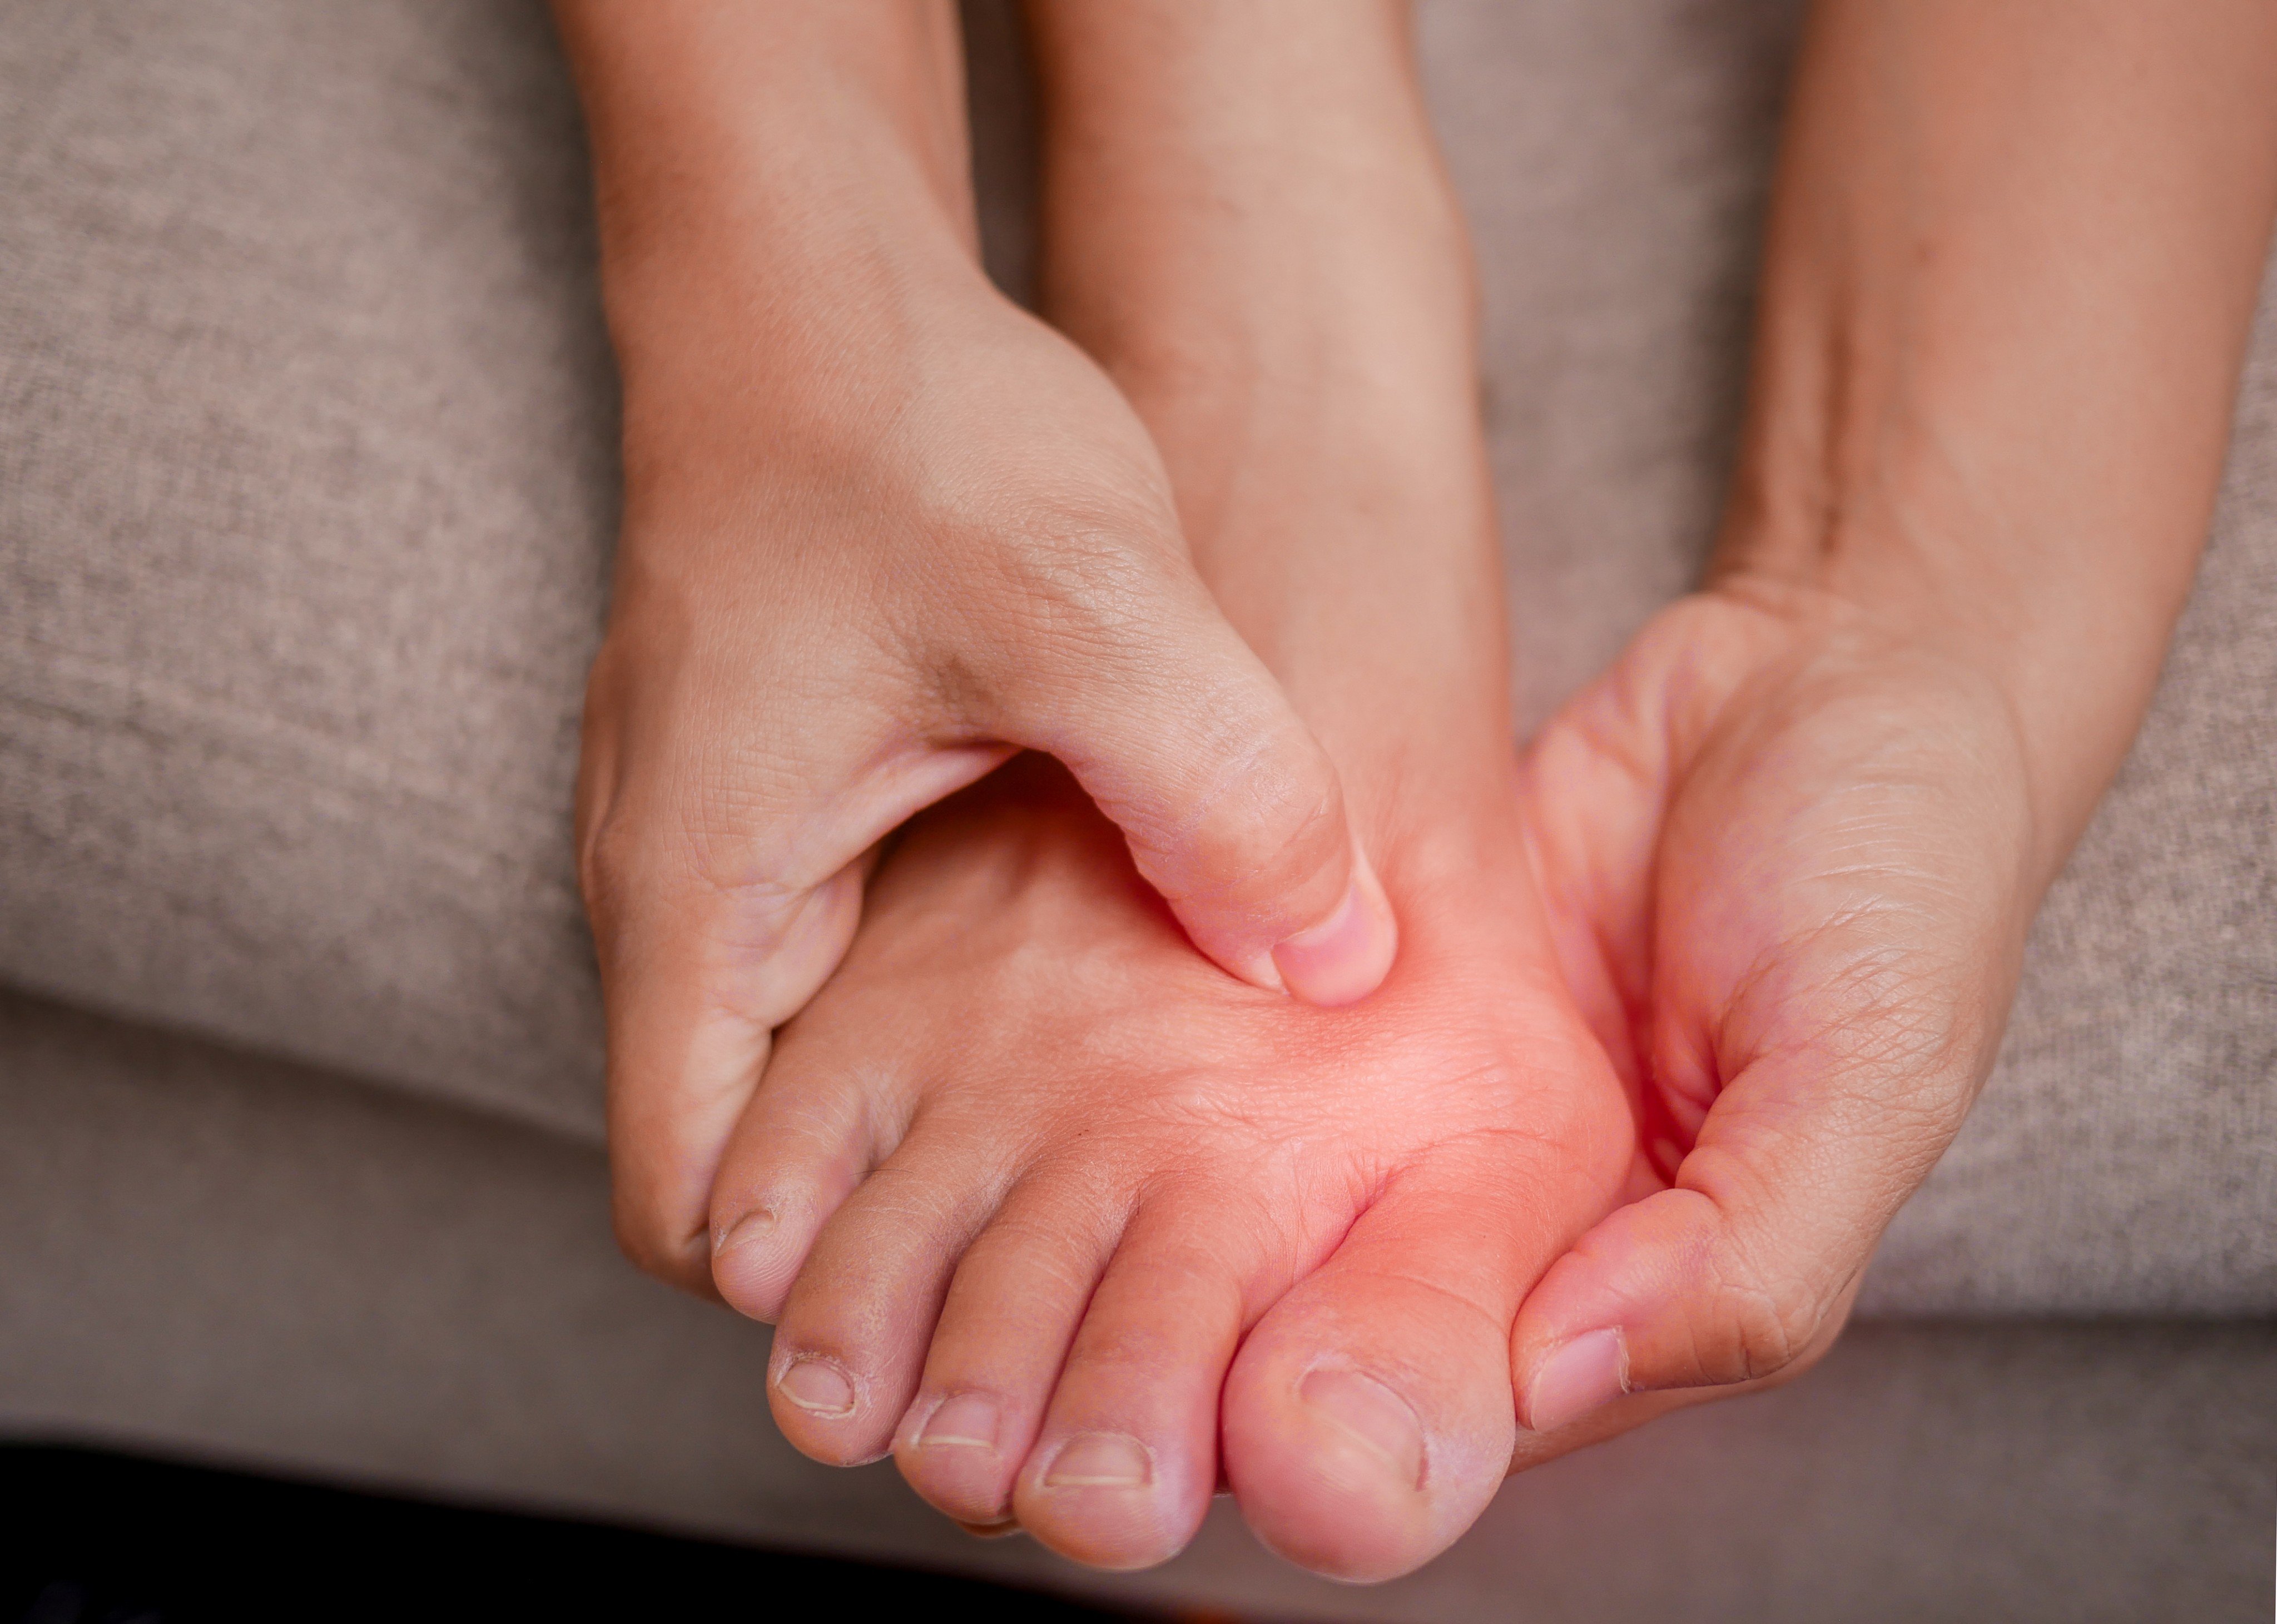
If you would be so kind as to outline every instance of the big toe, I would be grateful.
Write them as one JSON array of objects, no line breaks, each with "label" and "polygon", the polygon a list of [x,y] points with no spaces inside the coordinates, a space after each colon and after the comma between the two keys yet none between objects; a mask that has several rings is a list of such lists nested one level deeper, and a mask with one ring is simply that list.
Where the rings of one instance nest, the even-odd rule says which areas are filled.
[{"label": "big toe", "polygon": [[1252,1331],[1230,1374],[1223,1398],[1222,1434],[1227,1477],[1258,1537],[1285,1557],[1315,1571],[1352,1582],[1385,1580],[1413,1570],[1450,1545],[1482,1512],[1508,1468],[1516,1432],[1508,1353],[1509,1329],[1525,1290],[1557,1239],[1539,1201],[1526,1201],[1506,1167],[1468,1180],[1444,1167],[1410,1173],[1364,1213],[1331,1259],[1281,1300]]}]

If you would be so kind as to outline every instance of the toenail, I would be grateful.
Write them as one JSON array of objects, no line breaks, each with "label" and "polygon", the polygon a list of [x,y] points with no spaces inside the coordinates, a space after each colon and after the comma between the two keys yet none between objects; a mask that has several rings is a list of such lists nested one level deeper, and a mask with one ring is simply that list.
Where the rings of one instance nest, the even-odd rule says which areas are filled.
[{"label": "toenail", "polygon": [[850,1379],[841,1370],[819,1356],[805,1356],[788,1365],[776,1380],[777,1388],[789,1402],[802,1409],[834,1418],[851,1414],[855,1407],[855,1390]]},{"label": "toenail", "polygon": [[1579,1420],[1626,1392],[1628,1363],[1625,1338],[1619,1328],[1609,1328],[1574,1337],[1557,1347],[1540,1368],[1529,1391],[1527,1407],[1528,1429],[1538,1433],[1550,1431]]},{"label": "toenail", "polygon": [[999,1412],[995,1400],[982,1394],[964,1393],[952,1396],[941,1403],[926,1422],[916,1442],[921,1446],[952,1445],[994,1449],[998,1437]]},{"label": "toenail", "polygon": [[771,1209],[760,1208],[753,1209],[715,1234],[712,1248],[713,1258],[718,1257],[731,1248],[758,1239],[772,1231],[777,1225],[777,1216]]},{"label": "toenail", "polygon": [[1145,1486],[1151,1479],[1151,1455],[1140,1443],[1124,1434],[1098,1433],[1076,1436],[1060,1449],[1043,1479],[1046,1487],[1093,1486],[1126,1488]]},{"label": "toenail", "polygon": [[1404,1483],[1420,1487],[1426,1457],[1421,1428],[1413,1407],[1382,1382],[1349,1369],[1321,1368],[1306,1374],[1299,1384],[1298,1396],[1387,1462]]}]

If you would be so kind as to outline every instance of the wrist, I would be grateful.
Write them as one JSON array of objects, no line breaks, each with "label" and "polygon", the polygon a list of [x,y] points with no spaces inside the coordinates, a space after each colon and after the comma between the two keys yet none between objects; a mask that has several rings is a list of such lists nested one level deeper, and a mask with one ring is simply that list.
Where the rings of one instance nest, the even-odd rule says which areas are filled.
[{"label": "wrist", "polygon": [[1989,580],[1961,607],[1961,582],[1912,559],[1905,538],[1850,538],[1847,558],[1831,547],[1809,564],[1728,524],[1706,593],[1743,606],[1758,629],[1741,664],[1771,684],[1744,679],[1732,691],[1778,695],[1798,675],[1809,690],[1830,684],[1872,702],[1942,713],[1953,738],[1966,738],[1986,783],[2019,782],[2027,827],[2022,832],[2036,887],[2053,881],[2132,742],[2156,679],[2167,622],[2137,605],[2106,599],[2095,619],[2006,599]]},{"label": "wrist", "polygon": [[1823,596],[1873,634],[1980,675],[2009,710],[2032,762],[2034,798],[2059,861],[2120,761],[2147,705],[2212,513],[2245,333],[2264,268],[2277,179],[2266,81],[2277,47],[2270,15],[2252,8],[2093,7],[2097,25],[2052,32],[2036,11],[1928,4],[1820,7],[1803,39],[1771,209],[1743,449],[1713,580],[1727,591],[1758,586]]},{"label": "wrist", "polygon": [[942,0],[875,5],[811,6],[799,0],[757,0],[730,7],[631,7],[595,0],[556,0],[555,13],[585,110],[594,162],[605,297],[630,394],[645,374],[712,352],[734,352],[747,381],[764,382],[835,334],[880,324],[879,307],[915,302],[930,288],[978,275],[956,16]]}]

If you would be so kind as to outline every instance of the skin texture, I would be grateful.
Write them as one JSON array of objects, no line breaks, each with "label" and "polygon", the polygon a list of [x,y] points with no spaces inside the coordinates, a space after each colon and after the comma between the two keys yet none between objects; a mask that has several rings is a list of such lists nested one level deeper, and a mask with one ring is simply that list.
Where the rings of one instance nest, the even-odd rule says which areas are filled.
[{"label": "skin texture", "polygon": [[[932,1299],[902,1274],[889,1291],[843,1259],[876,1257],[895,1222],[849,1206],[862,1239],[842,1253],[828,1231],[789,1298],[775,1377],[835,1360],[862,1394],[848,1413],[777,1412],[801,1446],[829,1460],[872,1449],[902,1398],[897,1453],[914,1483],[956,1516],[1009,1510],[1059,1548],[1093,1561],[1144,1560],[1166,1552],[1207,1477],[1193,1372],[1207,1376],[1308,1239],[1357,1211],[1348,1239],[1262,1313],[1229,1368],[1219,1419],[1222,1470],[1268,1541],[1298,1559],[1348,1578],[1400,1572],[1436,1551],[1481,1499],[1469,1468],[1483,1436],[1423,1370],[1470,1372],[1463,1327],[1434,1325],[1413,1291],[1474,1293],[1437,1271],[1466,1228],[1460,1216],[1504,1212],[1522,1243],[1500,1254],[1524,1300],[1510,1340],[1511,1465],[1522,1467],[1679,1405],[1792,1377],[1838,1334],[1874,1244],[1957,1129],[1991,1062],[2032,911],[2132,735],[2202,531],[2269,206],[2251,136],[2256,65],[2270,60],[2256,17],[2214,17],[2204,33],[2152,27],[2139,12],[2098,12],[2050,75],[2033,19],[1975,8],[1827,7],[1808,47],[1776,225],[1747,460],[1711,588],[1649,626],[1535,741],[1513,791],[1565,979],[1618,1082],[1619,1118],[1595,1060],[1535,1027],[1505,1051],[1517,1088],[1447,1088],[1449,1033],[1511,1031],[1474,1000],[1466,970],[1508,964],[1510,998],[1537,1021],[1530,946],[1496,951],[1459,916],[1504,895],[1408,885],[1405,839],[1486,829],[1460,866],[1494,873],[1501,826],[1462,787],[1464,751],[1416,743],[1403,719],[1429,714],[1434,745],[1494,702],[1417,680],[1485,645],[1455,611],[1389,576],[1381,538],[1442,530],[1425,493],[1449,488],[1453,469],[1403,481],[1357,447],[1407,445],[1401,425],[1426,412],[1431,446],[1458,436],[1428,400],[1469,400],[1435,343],[1446,293],[1388,299],[1388,257],[1306,237],[1305,187],[1244,192],[1242,131],[1207,125],[1209,73],[1169,105],[1092,85],[1057,126],[1055,315],[1106,363],[1164,448],[1205,573],[1336,755],[1366,815],[1384,817],[1391,891],[1413,946],[1379,1000],[1345,1016],[1350,1030],[1398,1026],[1400,1110],[1377,1116],[1382,1062],[1347,1058],[1324,1080],[1260,1033],[1240,1089],[1261,1122],[1154,1122],[1142,1104],[1205,1067],[1216,1098],[1239,1057],[1206,1041],[1198,1054],[1156,1027],[1166,1006],[1179,1034],[1215,1031],[1167,977],[1139,1021],[1116,1017],[1126,991],[995,973],[993,929],[974,964],[902,977],[857,949],[844,996],[945,1020],[924,1054],[979,1048],[984,1070],[1046,1078],[1071,1117],[1018,1105],[1021,1168],[1088,1168],[1114,1147],[1108,1193],[1161,1177],[1209,1197],[1181,1219],[1089,1187],[1020,1205],[1024,1170],[948,1289],[947,1314],[913,1391],[906,1373]],[[1397,329],[1404,377],[1432,380],[1371,434],[1336,435],[1335,406],[1274,398],[1299,355],[1333,376],[1389,365],[1353,330]],[[1369,1452],[1308,1403],[1306,1373],[1362,1369],[1423,1421],[1423,1493],[1406,1498],[1410,1461],[1396,1425]],[[1308,1169],[1406,1156],[1399,1177],[1314,1212],[1258,1166],[1294,1137],[1283,1079],[1302,1077]],[[980,866],[983,831],[1034,841],[1032,808],[975,804],[956,835],[914,841],[903,861],[915,890]],[[1049,1483],[1070,1437],[1122,1430],[1146,1442],[1156,1475],[1145,1489]],[[1283,300],[1270,315],[1227,313],[1222,293],[1305,281],[1276,253],[1301,253],[1356,305]],[[993,1086],[950,1064],[944,1164],[1005,1133],[971,1099]],[[1213,128],[1184,182],[1116,128]],[[1469,1164],[1444,1148],[1523,1119],[1555,1153]],[[1365,213],[1364,164],[1339,170],[1319,126],[1301,145],[1346,220]],[[2027,411],[2045,381],[2092,363],[2105,385],[2062,402],[2064,438]],[[1105,1271],[1047,1406],[1027,1397],[1093,1276]],[[940,1194],[915,1148],[933,1096],[919,1086],[895,1200]],[[1344,485],[1405,492],[1366,503],[1378,540],[1344,549]],[[1060,1306],[1031,1321],[1005,1253],[1052,1277]],[[1116,1233],[1120,1244],[1037,1263],[1038,1236]],[[939,1279],[971,1222],[922,1226]],[[2148,144],[2088,113],[2124,88]],[[1026,1023],[1062,1030],[1088,995],[1078,1064]],[[1047,64],[1101,42],[1064,24],[1043,30]],[[1196,1144],[1240,1147],[1242,1176],[1195,1169]],[[1584,1232],[1538,1277],[1544,1218]],[[1451,546],[1446,573],[1467,599],[1486,589]],[[1317,322],[1311,348],[1278,325],[1292,306]],[[1252,1238],[1281,1248],[1260,1295]],[[1256,62],[1203,35],[1199,61]],[[1001,1361],[1023,1343],[1043,1350],[1009,1381]],[[1282,86],[1252,72],[1251,115]]]},{"label": "skin texture", "polygon": [[[1349,1010],[1308,1010],[1266,999],[1187,958],[1064,784],[1027,767],[919,820],[880,871],[862,931],[840,972],[790,1027],[723,1164],[715,1195],[716,1278],[731,1304],[781,1324],[768,1376],[785,1435],[819,1460],[858,1461],[891,1447],[918,1491],[968,1524],[1016,1518],[1056,1550],[1110,1567],[1161,1560],[1190,1536],[1222,1472],[1265,1539],[1304,1564],[1358,1579],[1403,1572],[1447,1544],[1486,1503],[1517,1445],[1506,1331],[1526,1285],[1625,1192],[1638,1161],[1629,1102],[1563,987],[1529,873],[1509,740],[1496,555],[1471,370],[1471,288],[1458,224],[1430,147],[1394,11],[1350,6],[1305,29],[1268,11],[1117,7],[1085,13],[1107,35],[1040,34],[1055,80],[1049,211],[1054,316],[1100,356],[1162,446],[1197,559],[1230,614],[1336,755],[1403,929],[1401,961],[1379,993]],[[1073,84],[1070,53],[1129,43],[1184,72]],[[1292,189],[1275,151],[1295,127],[1321,172]],[[1195,141],[1123,144],[1113,132],[1169,129]],[[1220,82],[1241,63],[1249,100]]]},{"label": "skin texture", "polygon": [[1798,1371],[1832,1341],[1876,1238],[1956,1132],[1991,1060],[2037,888],[2022,752],[2004,697],[1981,676],[1876,628],[1839,599],[1737,579],[1664,611],[1614,668],[1546,729],[1527,758],[1525,810],[1571,984],[1634,1099],[1653,1190],[1590,1231],[1531,1295],[1513,1343],[1521,1414],[1537,1432],[1575,1422],[1627,1388],[1725,1386]]},{"label": "skin texture", "polygon": [[876,842],[910,814],[1027,748],[1056,755],[1123,832],[1136,863],[1201,949],[1248,983],[1327,1005],[1365,995],[1393,957],[1397,929],[1345,814],[1336,767],[1196,575],[1157,451],[1124,399],[1078,347],[996,294],[977,265],[966,188],[955,19],[939,4],[650,5],[567,1],[558,9],[592,129],[600,195],[605,289],[625,385],[627,505],[610,624],[589,686],[578,804],[581,873],[597,940],[609,1020],[612,1142],[620,1235],[652,1272],[708,1293],[706,1201],[720,1146],[767,1060],[773,1031],[804,1003],[846,949]]},{"label": "skin texture", "polygon": [[[1161,1559],[1190,1535],[1221,1472],[1268,1543],[1321,1572],[1370,1579],[1413,1568],[1468,1526],[1499,1476],[1667,1410],[1793,1376],[1832,1343],[1885,1224],[1952,1138],[1991,1061],[2030,919],[2138,724],[2205,523],[2277,185],[2277,14],[2258,6],[2029,4],[1826,4],[1813,13],[1778,189],[1746,448],[1717,566],[1511,764],[1464,250],[1389,7],[1125,3],[1035,9],[1047,95],[1048,314],[1113,382],[1159,451],[1195,574],[1331,757],[1402,934],[1401,957],[1374,998],[1314,1010],[1245,986],[1193,956],[1092,801],[1032,757],[918,820],[886,861],[840,972],[783,1033],[763,1081],[704,1103],[626,1086],[620,1178],[660,1140],[728,1146],[674,1198],[707,1193],[718,1290],[781,1329],[767,1379],[786,1435],[819,1460],[895,1456],[919,1491],[968,1524],[1020,1523],[1079,1559],[1121,1567]],[[701,983],[659,956],[642,973],[683,995]],[[644,1260],[682,1280],[701,1260],[686,1247]],[[703,573],[706,593],[750,594],[723,565]]]},{"label": "skin texture", "polygon": [[[969,1525],[1017,1520],[1055,1550],[1108,1567],[1158,1562],[1190,1538],[1222,1472],[1267,1542],[1304,1564],[1358,1579],[1403,1572],[1453,1539],[1490,1498],[1515,1445],[1506,1331],[1526,1284],[1620,1194],[1634,1151],[1627,1100],[1565,994],[1533,895],[1509,784],[1451,808],[1438,780],[1423,782],[1408,827],[1384,827],[1385,883],[1410,926],[1400,965],[1378,995],[1351,1011],[1310,1010],[1241,987],[1189,957],[1096,819],[1055,775],[1026,763],[920,820],[878,878],[870,917],[840,973],[791,1027],[723,1165],[720,1193],[753,1224],[715,1262],[729,1301],[780,1326],[768,1373],[778,1423],[815,1459],[852,1464],[891,1449],[918,1492]],[[1319,1399],[1322,1385],[1359,1407],[1348,1420]]]},{"label": "skin texture", "polygon": [[1526,769],[1527,820],[1571,984],[1646,1109],[1648,1147],[1671,1188],[1608,1216],[1532,1292],[1512,1338],[1521,1415],[1573,1437],[1617,1430],[1666,1407],[1797,1373],[1831,1343],[1886,1223],[1951,1141],[1994,1058],[2030,921],[2139,727],[2207,524],[2277,192],[2277,11],[2243,3],[2173,10],[2119,4],[2043,5],[1842,2],[1811,14],[1775,194],[1746,446],[1710,589],[1669,609],[1534,742]]}]

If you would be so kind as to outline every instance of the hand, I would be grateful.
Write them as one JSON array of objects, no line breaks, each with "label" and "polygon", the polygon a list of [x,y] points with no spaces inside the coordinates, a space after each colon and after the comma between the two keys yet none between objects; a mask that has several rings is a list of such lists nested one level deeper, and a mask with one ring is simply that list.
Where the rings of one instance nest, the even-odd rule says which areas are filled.
[{"label": "hand", "polygon": [[[1391,915],[1349,827],[1335,767],[1195,574],[1156,449],[1114,385],[1070,343],[994,293],[977,265],[948,159],[906,127],[940,115],[935,50],[921,9],[758,7],[655,17],[564,4],[600,158],[605,285],[625,385],[627,505],[611,623],[589,686],[578,804],[580,863],[608,1005],[612,1146],[621,1239],[644,1268],[708,1292],[705,1209],[718,1153],[767,1059],[773,1031],[811,998],[852,938],[870,854],[894,827],[1025,748],[1057,756],[1124,835],[1137,865],[1204,953],[1249,984],[1326,1005],[1362,997],[1382,980],[1395,949]],[[806,64],[791,83],[758,83],[788,59]]]},{"label": "hand", "polygon": [[1821,593],[1736,577],[1669,608],[1540,735],[1526,758],[1523,801],[1539,877],[1569,981],[1635,1100],[1647,1191],[1588,1231],[1529,1294],[1513,1336],[1520,1417],[1537,1436],[1520,1450],[1524,1464],[1646,1419],[1677,1392],[1696,1399],[1798,1373],[1831,1345],[1884,1228],[1953,1137],[1993,1057],[2042,877],[2014,711],[1992,680]]},{"label": "hand", "polygon": [[2139,726],[2205,527],[2277,197],[2277,11],[2252,4],[2159,7],[2089,0],[2060,31],[2030,6],[1821,0],[1805,28],[1771,211],[1749,410],[1717,585],[1669,610],[1542,736],[1527,759],[1527,819],[1568,975],[1639,1100],[1645,1151],[1661,1187],[1599,1223],[1530,1294],[1513,1336],[1514,1368],[1534,1459],[1679,1402],[1793,1374],[1831,1342],[1885,1224],[1952,1139],[1996,1051],[2029,922]]}]

